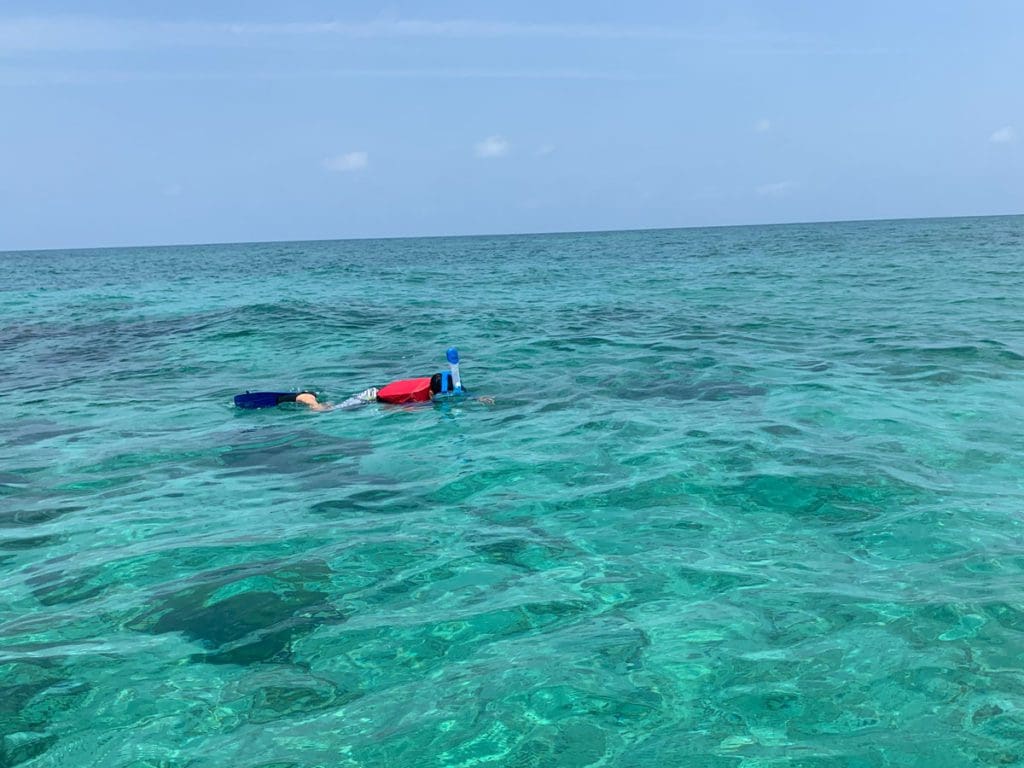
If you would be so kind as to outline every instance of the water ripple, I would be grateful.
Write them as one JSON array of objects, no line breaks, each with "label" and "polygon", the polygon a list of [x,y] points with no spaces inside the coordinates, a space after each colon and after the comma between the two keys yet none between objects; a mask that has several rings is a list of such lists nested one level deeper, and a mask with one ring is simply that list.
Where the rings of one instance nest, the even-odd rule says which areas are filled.
[{"label": "water ripple", "polygon": [[[1009,217],[541,236],[239,245],[20,254],[0,289],[0,447],[0,765],[511,766],[757,765],[1012,765],[1024,762],[1024,700],[1019,669],[1024,627],[1024,490],[1018,460],[1024,409],[1024,219]],[[242,390],[312,388],[333,401],[389,379],[438,371],[452,342],[462,347],[466,384],[497,401],[316,413],[293,407],[245,413],[231,408],[231,395]]]}]

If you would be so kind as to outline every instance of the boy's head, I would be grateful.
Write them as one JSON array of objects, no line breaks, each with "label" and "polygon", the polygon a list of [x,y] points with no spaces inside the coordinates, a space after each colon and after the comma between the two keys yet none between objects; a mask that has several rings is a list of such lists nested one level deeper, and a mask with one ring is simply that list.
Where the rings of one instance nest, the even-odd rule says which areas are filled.
[{"label": "boy's head", "polygon": [[443,390],[448,393],[453,392],[453,386],[450,372],[440,372],[433,375],[430,381],[430,392],[432,396],[439,393]]}]

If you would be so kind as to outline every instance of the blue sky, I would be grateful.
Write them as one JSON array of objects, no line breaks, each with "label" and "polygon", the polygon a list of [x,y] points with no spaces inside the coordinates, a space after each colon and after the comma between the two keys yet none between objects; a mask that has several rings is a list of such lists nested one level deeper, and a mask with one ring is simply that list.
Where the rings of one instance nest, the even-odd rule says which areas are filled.
[{"label": "blue sky", "polygon": [[461,2],[78,2],[4,0],[0,16],[0,250],[83,246],[615,229],[848,219],[1024,213],[1024,2],[966,2]]}]

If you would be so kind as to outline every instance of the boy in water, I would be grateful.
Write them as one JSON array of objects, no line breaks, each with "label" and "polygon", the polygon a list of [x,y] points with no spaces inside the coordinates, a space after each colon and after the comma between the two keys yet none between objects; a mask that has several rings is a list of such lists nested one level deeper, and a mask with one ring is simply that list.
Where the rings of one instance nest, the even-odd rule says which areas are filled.
[{"label": "boy in water", "polygon": [[[337,405],[320,401],[314,392],[248,392],[234,397],[235,406],[248,409],[272,407],[285,403],[294,402],[318,411],[331,410],[335,408],[348,409],[374,402],[397,404],[428,403],[437,395],[447,396],[468,394],[462,387],[459,372],[459,355],[456,347],[450,347],[445,354],[452,370],[425,377],[395,381],[381,388],[371,387]],[[494,399],[490,397],[473,398],[487,405],[493,405]]]},{"label": "boy in water", "polygon": [[[318,411],[355,408],[373,402],[379,402],[395,404],[427,403],[437,394],[446,394],[454,391],[451,372],[441,372],[429,377],[424,377],[393,382],[382,388],[371,387],[337,405],[320,402],[314,393],[304,392],[296,394],[293,401]],[[479,397],[474,398],[487,405],[492,405],[495,400],[491,397]]]}]

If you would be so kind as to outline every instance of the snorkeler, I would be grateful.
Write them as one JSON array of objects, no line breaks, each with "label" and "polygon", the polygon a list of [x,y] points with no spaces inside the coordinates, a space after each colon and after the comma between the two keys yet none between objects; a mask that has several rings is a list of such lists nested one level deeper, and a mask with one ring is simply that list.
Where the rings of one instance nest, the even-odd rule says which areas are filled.
[{"label": "snorkeler", "polygon": [[[336,405],[319,401],[314,393],[304,392],[296,394],[294,402],[307,406],[314,410],[350,409],[374,402],[393,404],[429,403],[437,394],[456,394],[452,381],[451,372],[441,372],[431,376],[397,381],[380,388],[372,387]],[[467,394],[460,387],[460,394]],[[484,398],[485,403],[490,398]]]},{"label": "snorkeler", "polygon": [[[286,393],[268,392],[248,392],[234,397],[236,407],[247,408],[273,407],[284,403],[294,402],[318,411],[354,408],[374,402],[397,404],[427,403],[438,397],[468,396],[468,392],[462,387],[459,369],[459,357],[457,349],[452,346],[446,354],[450,370],[424,377],[395,381],[381,388],[371,387],[337,405],[320,401],[314,392],[307,391]],[[473,398],[491,406],[495,401],[490,397]]]}]

